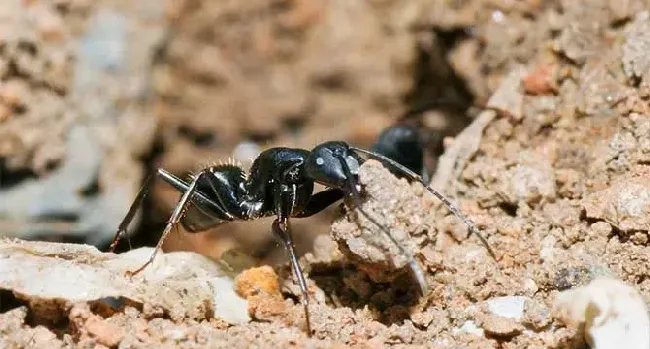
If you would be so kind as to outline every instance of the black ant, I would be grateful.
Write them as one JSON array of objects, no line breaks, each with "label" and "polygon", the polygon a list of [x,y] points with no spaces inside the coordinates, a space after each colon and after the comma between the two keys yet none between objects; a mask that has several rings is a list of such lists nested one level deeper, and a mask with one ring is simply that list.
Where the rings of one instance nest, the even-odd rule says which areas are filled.
[{"label": "black ant", "polygon": [[[404,125],[396,125],[384,131],[371,151],[353,147],[342,141],[330,141],[317,145],[313,150],[279,147],[265,150],[254,160],[248,175],[242,168],[231,163],[210,166],[191,176],[191,182],[186,182],[163,169],[159,169],[147,179],[120,225],[109,250],[114,250],[156,177],[160,177],[183,194],[173,212],[154,251],[147,262],[136,270],[126,272],[131,276],[137,274],[153,261],[165,238],[179,222],[190,233],[202,232],[224,222],[256,219],[268,216],[276,216],[272,224],[272,232],[280,238],[289,254],[292,270],[298,281],[303,296],[301,301],[305,310],[307,333],[311,335],[308,307],[309,299],[306,283],[295,252],[289,218],[305,218],[318,213],[347,195],[351,197],[358,211],[382,230],[408,259],[409,265],[424,295],[428,289],[423,270],[412,256],[408,254],[392,236],[388,230],[373,219],[361,208],[360,187],[357,176],[359,168],[364,160],[359,154],[363,154],[381,162],[395,173],[412,181],[419,181],[427,190],[438,198],[479,237],[492,256],[494,255],[474,224],[453,204],[440,193],[429,187],[417,172],[425,173],[423,162],[423,147],[414,129]],[[315,183],[325,185],[328,189],[313,194]]]}]

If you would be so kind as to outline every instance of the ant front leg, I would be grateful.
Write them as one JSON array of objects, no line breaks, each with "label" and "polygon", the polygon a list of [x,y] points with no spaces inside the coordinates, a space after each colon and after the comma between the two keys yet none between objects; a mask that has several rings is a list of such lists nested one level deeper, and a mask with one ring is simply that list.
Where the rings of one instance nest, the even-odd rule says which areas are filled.
[{"label": "ant front leg", "polygon": [[309,295],[305,278],[299,264],[291,232],[288,218],[277,218],[272,225],[273,233],[281,239],[289,255],[293,273],[297,279],[302,293],[302,297],[301,302],[304,308],[306,320],[307,333],[311,337],[311,329],[308,306],[309,304]]},{"label": "ant front leg", "polygon": [[302,297],[301,302],[304,308],[306,321],[307,333],[311,338],[311,329],[308,305],[309,305],[309,295],[305,278],[300,266],[296,252],[290,227],[289,217],[294,208],[293,205],[297,194],[295,186],[290,186],[280,185],[275,191],[275,200],[276,212],[278,216],[274,221],[272,225],[273,233],[282,241],[287,252],[288,252],[293,273],[297,279],[302,293]]},{"label": "ant front leg", "polygon": [[152,254],[146,263],[134,271],[129,271],[126,273],[130,276],[136,275],[153,262],[154,259],[157,253],[162,247],[164,241],[173,228],[180,222],[193,194],[196,194],[197,183],[205,176],[210,174],[210,171],[206,169],[197,174],[179,201],[163,232]]},{"label": "ant front leg", "polygon": [[293,215],[293,217],[300,218],[304,218],[309,217],[318,213],[324,210],[331,205],[336,202],[340,200],[344,197],[345,193],[341,190],[335,189],[329,189],[318,192],[313,195],[305,208],[299,213]]}]

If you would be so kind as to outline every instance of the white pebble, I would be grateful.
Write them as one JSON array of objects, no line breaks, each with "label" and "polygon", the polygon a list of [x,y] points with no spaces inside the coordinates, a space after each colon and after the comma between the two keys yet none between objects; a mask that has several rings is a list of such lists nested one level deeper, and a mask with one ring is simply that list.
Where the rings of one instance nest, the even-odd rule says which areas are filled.
[{"label": "white pebble", "polygon": [[507,296],[503,297],[499,297],[490,299],[487,302],[489,311],[493,314],[501,317],[517,319],[518,320],[522,318],[524,313],[524,309],[525,301],[529,299],[528,297],[520,296]]}]

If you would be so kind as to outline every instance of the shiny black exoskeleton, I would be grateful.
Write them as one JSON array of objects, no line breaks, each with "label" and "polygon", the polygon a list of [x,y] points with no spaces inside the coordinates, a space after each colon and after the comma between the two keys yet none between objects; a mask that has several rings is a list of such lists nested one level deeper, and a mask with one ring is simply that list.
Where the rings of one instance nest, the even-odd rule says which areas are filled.
[{"label": "shiny black exoskeleton", "polygon": [[[428,181],[428,175],[424,163],[424,153],[423,144],[416,128],[403,125],[388,128],[380,134],[376,143],[371,149],[372,151],[383,155],[394,160],[397,160],[400,164],[421,175],[425,181]],[[399,177],[403,176],[403,173],[388,164],[387,168],[395,175]]]},{"label": "shiny black exoskeleton", "polygon": [[[204,169],[192,176],[192,180],[188,183],[162,169],[158,169],[155,175],[149,177],[120,225],[109,250],[113,251],[134,216],[137,209],[155,178],[160,177],[183,194],[166,226],[162,236],[149,260],[139,268],[128,274],[135,275],[151,263],[165,238],[174,226],[180,223],[188,232],[201,232],[228,221],[252,220],[268,216],[276,216],[272,224],[272,232],[280,238],[289,254],[292,268],[303,294],[302,301],[305,311],[308,333],[311,334],[308,311],[308,293],[306,283],[295,252],[290,226],[290,218],[302,218],[312,216],[348,195],[352,198],[357,210],[381,229],[409,259],[409,265],[422,289],[426,293],[426,283],[423,272],[413,257],[407,254],[392,237],[387,229],[380,225],[360,207],[358,171],[363,159],[361,154],[377,159],[386,165],[394,172],[410,180],[420,181],[427,190],[443,201],[451,211],[468,225],[472,233],[476,233],[487,246],[475,227],[456,207],[441,194],[428,186],[423,180],[422,146],[415,132],[404,126],[395,126],[381,136],[373,151],[352,147],[345,142],[333,141],[322,143],[310,151],[292,148],[272,148],[262,152],[254,162],[248,174],[241,168],[232,164],[215,165]],[[329,188],[321,192],[313,193],[315,183],[319,183]]]}]

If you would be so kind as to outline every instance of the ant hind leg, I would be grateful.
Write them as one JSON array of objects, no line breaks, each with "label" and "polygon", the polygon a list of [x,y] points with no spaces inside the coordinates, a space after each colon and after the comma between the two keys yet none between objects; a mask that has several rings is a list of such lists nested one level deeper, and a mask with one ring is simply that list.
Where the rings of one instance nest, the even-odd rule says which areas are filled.
[{"label": "ant hind leg", "polygon": [[[124,218],[120,224],[112,242],[109,247],[109,252],[114,252],[122,237],[126,235],[128,239],[127,231],[128,227],[132,221],[139,207],[140,207],[149,191],[153,185],[155,179],[159,177],[179,191],[184,192],[188,190],[189,185],[182,180],[176,177],[167,171],[161,168],[158,168],[155,173],[148,176],[133,202]],[[129,247],[131,248],[130,239],[129,241]]]},{"label": "ant hind leg", "polygon": [[157,253],[162,247],[164,241],[173,228],[179,224],[190,201],[191,196],[196,192],[197,184],[202,177],[209,173],[207,169],[195,176],[193,180],[179,201],[162,234],[150,258],[140,267],[134,271],[128,271],[126,275],[132,276],[137,274],[152,263]]},{"label": "ant hind leg", "polygon": [[[127,229],[134,217],[139,207],[142,203],[148,192],[152,186],[155,179],[157,175],[157,173],[148,176],[129,209],[126,215],[120,224],[112,242],[109,247],[109,252],[114,252],[116,248],[122,237],[126,235],[128,239]],[[130,239],[129,240],[129,246],[131,246]]]}]

